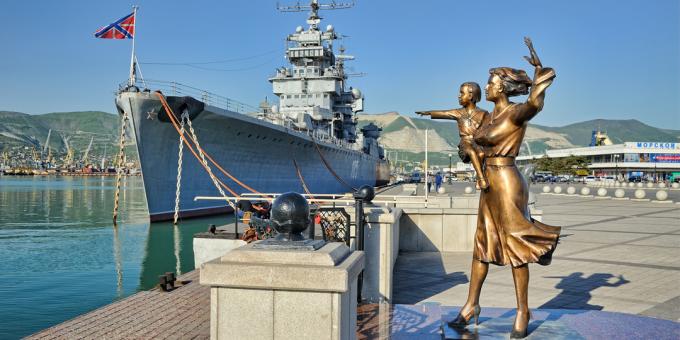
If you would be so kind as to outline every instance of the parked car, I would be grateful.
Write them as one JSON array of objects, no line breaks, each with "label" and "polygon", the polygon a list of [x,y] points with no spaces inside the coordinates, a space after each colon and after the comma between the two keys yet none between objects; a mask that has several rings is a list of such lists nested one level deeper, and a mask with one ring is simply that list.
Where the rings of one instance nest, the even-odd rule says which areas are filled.
[{"label": "parked car", "polygon": [[595,182],[596,180],[595,176],[587,176],[584,178],[584,182],[587,183],[591,182]]},{"label": "parked car", "polygon": [[631,182],[641,182],[643,181],[642,176],[629,176],[628,181]]},{"label": "parked car", "polygon": [[534,182],[545,182],[545,177],[542,175],[533,175],[532,177],[531,175],[531,180]]}]

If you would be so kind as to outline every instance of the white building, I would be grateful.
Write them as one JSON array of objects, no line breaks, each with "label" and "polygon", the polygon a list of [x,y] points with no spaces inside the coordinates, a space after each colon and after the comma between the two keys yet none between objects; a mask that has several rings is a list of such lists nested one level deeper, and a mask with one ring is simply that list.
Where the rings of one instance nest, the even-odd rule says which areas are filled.
[{"label": "white building", "polygon": [[540,158],[546,155],[551,158],[559,158],[571,156],[586,156],[590,162],[589,169],[593,176],[613,176],[626,179],[632,176],[640,176],[649,180],[663,180],[671,177],[680,178],[680,143],[670,142],[626,142],[622,144],[564,149],[548,150],[543,155],[517,156],[517,165],[523,165],[534,159]]}]

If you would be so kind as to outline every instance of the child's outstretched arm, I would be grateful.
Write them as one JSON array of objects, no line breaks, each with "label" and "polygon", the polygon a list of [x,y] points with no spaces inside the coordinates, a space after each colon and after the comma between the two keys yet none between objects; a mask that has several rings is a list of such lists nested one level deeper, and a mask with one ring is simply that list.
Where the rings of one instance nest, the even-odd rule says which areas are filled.
[{"label": "child's outstretched arm", "polygon": [[433,119],[447,119],[458,120],[459,116],[458,114],[458,110],[454,109],[449,109],[451,110],[438,110],[424,111],[420,111],[414,112],[417,114],[423,116],[429,116]]}]

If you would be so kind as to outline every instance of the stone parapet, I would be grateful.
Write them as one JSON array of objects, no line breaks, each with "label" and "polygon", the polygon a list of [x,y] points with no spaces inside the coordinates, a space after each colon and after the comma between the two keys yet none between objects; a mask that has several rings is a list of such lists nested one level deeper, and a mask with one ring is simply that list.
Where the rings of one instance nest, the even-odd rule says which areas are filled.
[{"label": "stone parapet", "polygon": [[[392,298],[393,275],[394,267],[398,255],[399,245],[400,225],[402,209],[398,208],[389,208],[368,204],[364,208],[366,223],[364,230],[364,250],[366,261],[363,278],[362,293],[362,299],[368,302],[390,302]],[[354,216],[355,207],[347,207],[346,210],[350,216]]]},{"label": "stone parapet", "polygon": [[[399,250],[417,252],[438,252],[473,251],[474,237],[476,229],[478,207],[469,208],[453,208],[443,209],[429,208],[425,209],[419,208],[405,208],[401,216],[400,225]],[[542,211],[531,208],[531,216],[538,221],[542,221]],[[475,200],[466,200],[459,205],[472,205]]]},{"label": "stone parapet", "polygon": [[195,234],[193,240],[194,262],[194,268],[199,268],[204,263],[217,258],[236,248],[246,245],[246,242],[242,240],[233,238],[233,234],[219,233],[214,234],[207,232]]}]

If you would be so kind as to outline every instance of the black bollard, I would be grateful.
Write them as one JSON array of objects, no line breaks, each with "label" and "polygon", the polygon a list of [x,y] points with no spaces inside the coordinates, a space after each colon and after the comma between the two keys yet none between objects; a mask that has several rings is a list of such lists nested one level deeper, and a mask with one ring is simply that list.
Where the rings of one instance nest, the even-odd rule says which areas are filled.
[{"label": "black bollard", "polygon": [[161,291],[166,292],[168,291],[167,279],[166,275],[159,275],[159,289],[160,287]]},{"label": "black bollard", "polygon": [[[354,194],[355,202],[355,215],[356,237],[356,250],[363,251],[364,249],[364,219],[363,202],[370,203],[375,196],[374,188],[367,185],[364,185],[357,190]],[[357,290],[357,302],[361,303],[362,299],[361,295],[363,284],[363,271],[358,275]]]},{"label": "black bollard", "polygon": [[234,208],[235,220],[234,238],[234,239],[238,239],[238,225],[239,219],[238,212],[239,210],[237,205],[235,209]]},{"label": "black bollard", "polygon": [[174,289],[175,278],[175,274],[172,272],[166,272],[165,274],[168,290],[170,290]]}]

